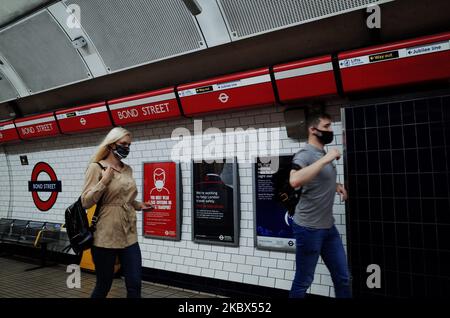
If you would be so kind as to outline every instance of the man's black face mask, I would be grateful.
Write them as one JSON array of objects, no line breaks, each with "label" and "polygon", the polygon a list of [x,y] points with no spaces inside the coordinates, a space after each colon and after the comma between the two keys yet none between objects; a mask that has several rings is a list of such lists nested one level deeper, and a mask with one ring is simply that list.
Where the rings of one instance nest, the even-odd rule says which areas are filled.
[{"label": "man's black face mask", "polygon": [[325,145],[330,143],[333,141],[334,135],[333,131],[325,131],[314,128],[320,134],[315,134],[315,135],[323,145]]}]

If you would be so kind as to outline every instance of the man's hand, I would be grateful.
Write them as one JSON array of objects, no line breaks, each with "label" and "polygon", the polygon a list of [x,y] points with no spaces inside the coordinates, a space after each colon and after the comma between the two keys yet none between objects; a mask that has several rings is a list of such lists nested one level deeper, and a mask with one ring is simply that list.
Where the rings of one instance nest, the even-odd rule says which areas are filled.
[{"label": "man's hand", "polygon": [[343,184],[337,183],[336,186],[336,192],[340,195],[341,199],[341,203],[343,201],[346,201],[348,197],[347,191],[344,186]]},{"label": "man's hand", "polygon": [[329,163],[336,159],[337,160],[339,160],[341,155],[338,149],[336,148],[331,148],[322,159],[323,160],[324,160],[327,165]]}]

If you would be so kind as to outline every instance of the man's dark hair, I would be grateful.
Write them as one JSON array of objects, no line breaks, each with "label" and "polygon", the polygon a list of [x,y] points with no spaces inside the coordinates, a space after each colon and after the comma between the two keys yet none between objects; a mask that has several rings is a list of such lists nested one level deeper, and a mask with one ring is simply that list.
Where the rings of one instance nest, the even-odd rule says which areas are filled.
[{"label": "man's dark hair", "polygon": [[311,127],[316,127],[319,125],[320,121],[320,119],[327,119],[332,120],[332,117],[328,114],[324,112],[311,112],[313,113],[309,113],[307,119],[306,123],[307,125],[307,129],[309,129]]}]

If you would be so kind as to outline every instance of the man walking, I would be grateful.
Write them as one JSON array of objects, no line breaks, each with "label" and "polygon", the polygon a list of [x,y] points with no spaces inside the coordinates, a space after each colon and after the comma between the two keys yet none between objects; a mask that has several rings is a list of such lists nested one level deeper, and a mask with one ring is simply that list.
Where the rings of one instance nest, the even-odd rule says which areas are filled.
[{"label": "man walking", "polygon": [[324,113],[316,113],[310,115],[307,122],[308,132],[308,142],[304,148],[297,152],[293,159],[289,182],[293,188],[302,187],[302,194],[299,202],[296,207],[292,225],[294,236],[296,240],[296,271],[290,294],[290,298],[303,298],[307,290],[313,282],[314,272],[320,255],[331,274],[337,298],[351,298],[351,291],[348,267],[344,248],[339,234],[334,224],[334,218],[332,212],[333,205],[336,192],[341,195],[342,200],[347,200],[347,193],[343,185],[336,183],[337,172],[333,161],[340,159],[340,152],[335,148],[331,149],[327,154],[324,150],[324,145],[331,143],[333,139],[333,134],[331,117]]}]

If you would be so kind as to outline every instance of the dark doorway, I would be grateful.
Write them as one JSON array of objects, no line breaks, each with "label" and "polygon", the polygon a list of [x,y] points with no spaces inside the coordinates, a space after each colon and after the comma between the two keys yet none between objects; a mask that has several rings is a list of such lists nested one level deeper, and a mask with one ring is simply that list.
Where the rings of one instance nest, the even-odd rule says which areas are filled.
[{"label": "dark doorway", "polygon": [[[450,295],[450,109],[450,93],[419,98],[394,100],[383,102],[350,106],[344,109],[346,173],[346,180],[349,190],[349,199],[347,207],[347,227],[349,235],[349,250],[350,264],[353,277],[353,292],[355,297],[379,296],[396,297],[444,297]],[[381,270],[381,288],[368,288],[367,279],[372,272],[368,273],[366,268],[371,264],[378,264]]]}]

